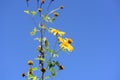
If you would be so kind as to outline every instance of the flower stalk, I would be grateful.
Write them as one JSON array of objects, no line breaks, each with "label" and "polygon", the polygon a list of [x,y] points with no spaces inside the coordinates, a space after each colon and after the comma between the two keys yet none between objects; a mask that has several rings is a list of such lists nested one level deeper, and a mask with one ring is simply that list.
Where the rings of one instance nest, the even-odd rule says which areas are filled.
[{"label": "flower stalk", "polygon": [[[30,2],[31,1],[27,0],[26,1],[27,3],[27,10],[23,11],[30,16],[31,16],[34,26],[35,26],[33,30],[30,32],[31,36],[35,37],[37,37],[33,39],[36,40],[39,42],[39,45],[37,49],[37,53],[38,52],[40,53],[36,55],[39,55],[34,59],[38,60],[38,63],[39,67],[34,67],[34,65],[32,64],[34,64],[32,60],[29,60],[28,63],[29,67],[28,71],[28,75],[27,76],[24,72],[21,76],[27,78],[27,80],[48,80],[49,78],[53,78],[52,79],[56,76],[57,72],[57,71],[65,69],[64,68],[63,64],[62,66],[61,63],[56,59],[58,58],[60,54],[59,53],[63,51],[64,52],[68,52],[66,53],[70,52],[69,53],[73,51],[74,49],[72,45],[72,41],[73,42],[71,38],[68,38],[64,37],[66,33],[58,29],[54,28],[48,27],[48,24],[53,23],[59,15],[58,11],[64,8],[64,6],[61,6],[57,8],[50,11],[49,10],[51,5],[54,0],[50,0],[50,1],[46,9],[47,10],[43,10],[42,5],[46,3],[46,0],[40,0],[42,1],[37,0],[37,10],[32,11],[28,10],[28,7],[31,7],[29,6],[28,5],[28,1],[29,1],[30,4]],[[46,35],[50,35],[52,34],[55,36],[55,40],[56,42],[51,43],[51,44],[55,43],[54,44],[53,48],[51,48],[51,45],[49,45],[49,39],[45,37],[48,37],[46,36],[45,36],[45,32],[50,32]],[[40,75],[36,75],[35,76],[34,71],[37,71],[41,73]],[[37,20],[36,19],[34,16],[37,16],[38,13],[39,20]],[[51,73],[48,75],[46,75],[46,73]],[[37,26],[37,21],[38,21],[39,24]],[[39,34],[41,36],[38,36]],[[36,35],[37,33],[38,35]]]}]

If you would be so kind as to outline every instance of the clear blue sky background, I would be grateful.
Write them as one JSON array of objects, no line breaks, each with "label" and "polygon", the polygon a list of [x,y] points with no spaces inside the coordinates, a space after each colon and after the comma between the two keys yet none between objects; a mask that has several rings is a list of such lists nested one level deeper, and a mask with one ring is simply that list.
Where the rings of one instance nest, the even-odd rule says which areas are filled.
[{"label": "clear blue sky background", "polygon": [[[60,58],[60,60],[65,67],[64,71],[59,72],[56,77],[55,80],[120,80],[120,1],[118,0],[55,0],[54,6],[53,4],[54,8],[61,4],[65,5],[65,9],[64,10],[60,12],[60,15],[54,25],[54,27],[66,32],[68,36],[72,38],[74,42],[73,45],[75,49],[69,56],[62,53],[63,54]],[[27,61],[29,59],[33,59],[36,55],[35,49],[36,47],[36,43],[33,39],[29,34],[29,33],[32,29],[34,27],[29,17],[23,12],[26,7],[25,0],[1,0],[0,3],[0,80],[26,80],[21,77],[21,73],[25,71],[26,73],[28,68]]]}]

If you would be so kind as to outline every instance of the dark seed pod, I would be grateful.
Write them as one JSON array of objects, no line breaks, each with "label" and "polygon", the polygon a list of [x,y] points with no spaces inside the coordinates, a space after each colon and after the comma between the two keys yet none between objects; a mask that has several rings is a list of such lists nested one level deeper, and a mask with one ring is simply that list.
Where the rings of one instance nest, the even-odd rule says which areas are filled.
[{"label": "dark seed pod", "polygon": [[46,0],[41,0],[42,5],[45,1]]},{"label": "dark seed pod", "polygon": [[42,12],[42,8],[38,8],[38,12]]},{"label": "dark seed pod", "polygon": [[64,68],[64,66],[60,65],[59,68],[59,70],[63,70]]},{"label": "dark seed pod", "polygon": [[43,73],[47,71],[45,70],[47,69],[43,68],[41,70]]},{"label": "dark seed pod", "polygon": [[56,12],[52,13],[55,15],[53,16],[57,16],[56,17],[60,15]]},{"label": "dark seed pod", "polygon": [[60,9],[63,9],[64,7],[65,6],[60,6]]},{"label": "dark seed pod", "polygon": [[68,43],[71,44],[72,43],[72,39],[68,39]]},{"label": "dark seed pod", "polygon": [[22,73],[22,77],[25,77],[26,76],[25,73]]}]

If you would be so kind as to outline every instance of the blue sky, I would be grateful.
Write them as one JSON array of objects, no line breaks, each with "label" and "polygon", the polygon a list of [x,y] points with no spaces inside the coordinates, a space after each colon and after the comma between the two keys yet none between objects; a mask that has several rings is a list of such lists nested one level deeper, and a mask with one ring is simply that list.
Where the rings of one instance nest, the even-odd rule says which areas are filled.
[{"label": "blue sky", "polygon": [[[66,35],[70,37],[74,40],[73,45],[75,49],[70,55],[66,55],[63,53],[61,53],[60,60],[65,67],[64,71],[59,72],[56,77],[55,80],[120,80],[120,75],[119,77],[120,71],[120,38],[120,1],[118,0],[65,0],[55,0],[55,3],[53,4],[53,8],[58,6],[62,4],[66,8],[62,11],[60,11],[60,15],[54,25],[55,27],[64,31],[68,34]],[[0,62],[0,79],[3,80],[26,80],[21,77],[21,73],[23,72],[27,72],[28,65],[27,64],[27,60],[32,59],[36,56],[36,52],[35,49],[37,44],[29,34],[33,27],[33,24],[29,17],[23,12],[26,8],[25,0],[1,0],[0,3],[0,55],[1,53]]]}]

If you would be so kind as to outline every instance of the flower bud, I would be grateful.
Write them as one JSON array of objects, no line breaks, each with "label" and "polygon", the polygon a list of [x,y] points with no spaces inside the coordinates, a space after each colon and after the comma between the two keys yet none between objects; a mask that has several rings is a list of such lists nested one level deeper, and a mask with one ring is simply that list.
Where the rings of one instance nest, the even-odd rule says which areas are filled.
[{"label": "flower bud", "polygon": [[52,13],[55,15],[53,16],[57,16],[56,17],[60,15],[56,12]]},{"label": "flower bud", "polygon": [[46,0],[41,0],[42,5],[45,1]]},{"label": "flower bud", "polygon": [[73,42],[72,39],[69,38],[68,41],[69,45],[70,44]]},{"label": "flower bud", "polygon": [[63,70],[64,68],[64,66],[60,65],[59,68],[59,70]]},{"label": "flower bud", "polygon": [[28,71],[28,75],[33,75],[33,71]]},{"label": "flower bud", "polygon": [[38,8],[38,12],[42,12],[42,8]]},{"label": "flower bud", "polygon": [[41,70],[42,72],[46,72],[46,68],[42,68]]},{"label": "flower bud", "polygon": [[28,60],[28,65],[33,65],[33,61],[32,60]]},{"label": "flower bud", "polygon": [[63,9],[64,7],[65,6],[60,6],[60,9]]},{"label": "flower bud", "polygon": [[22,77],[25,77],[26,76],[25,73],[22,73]]}]

